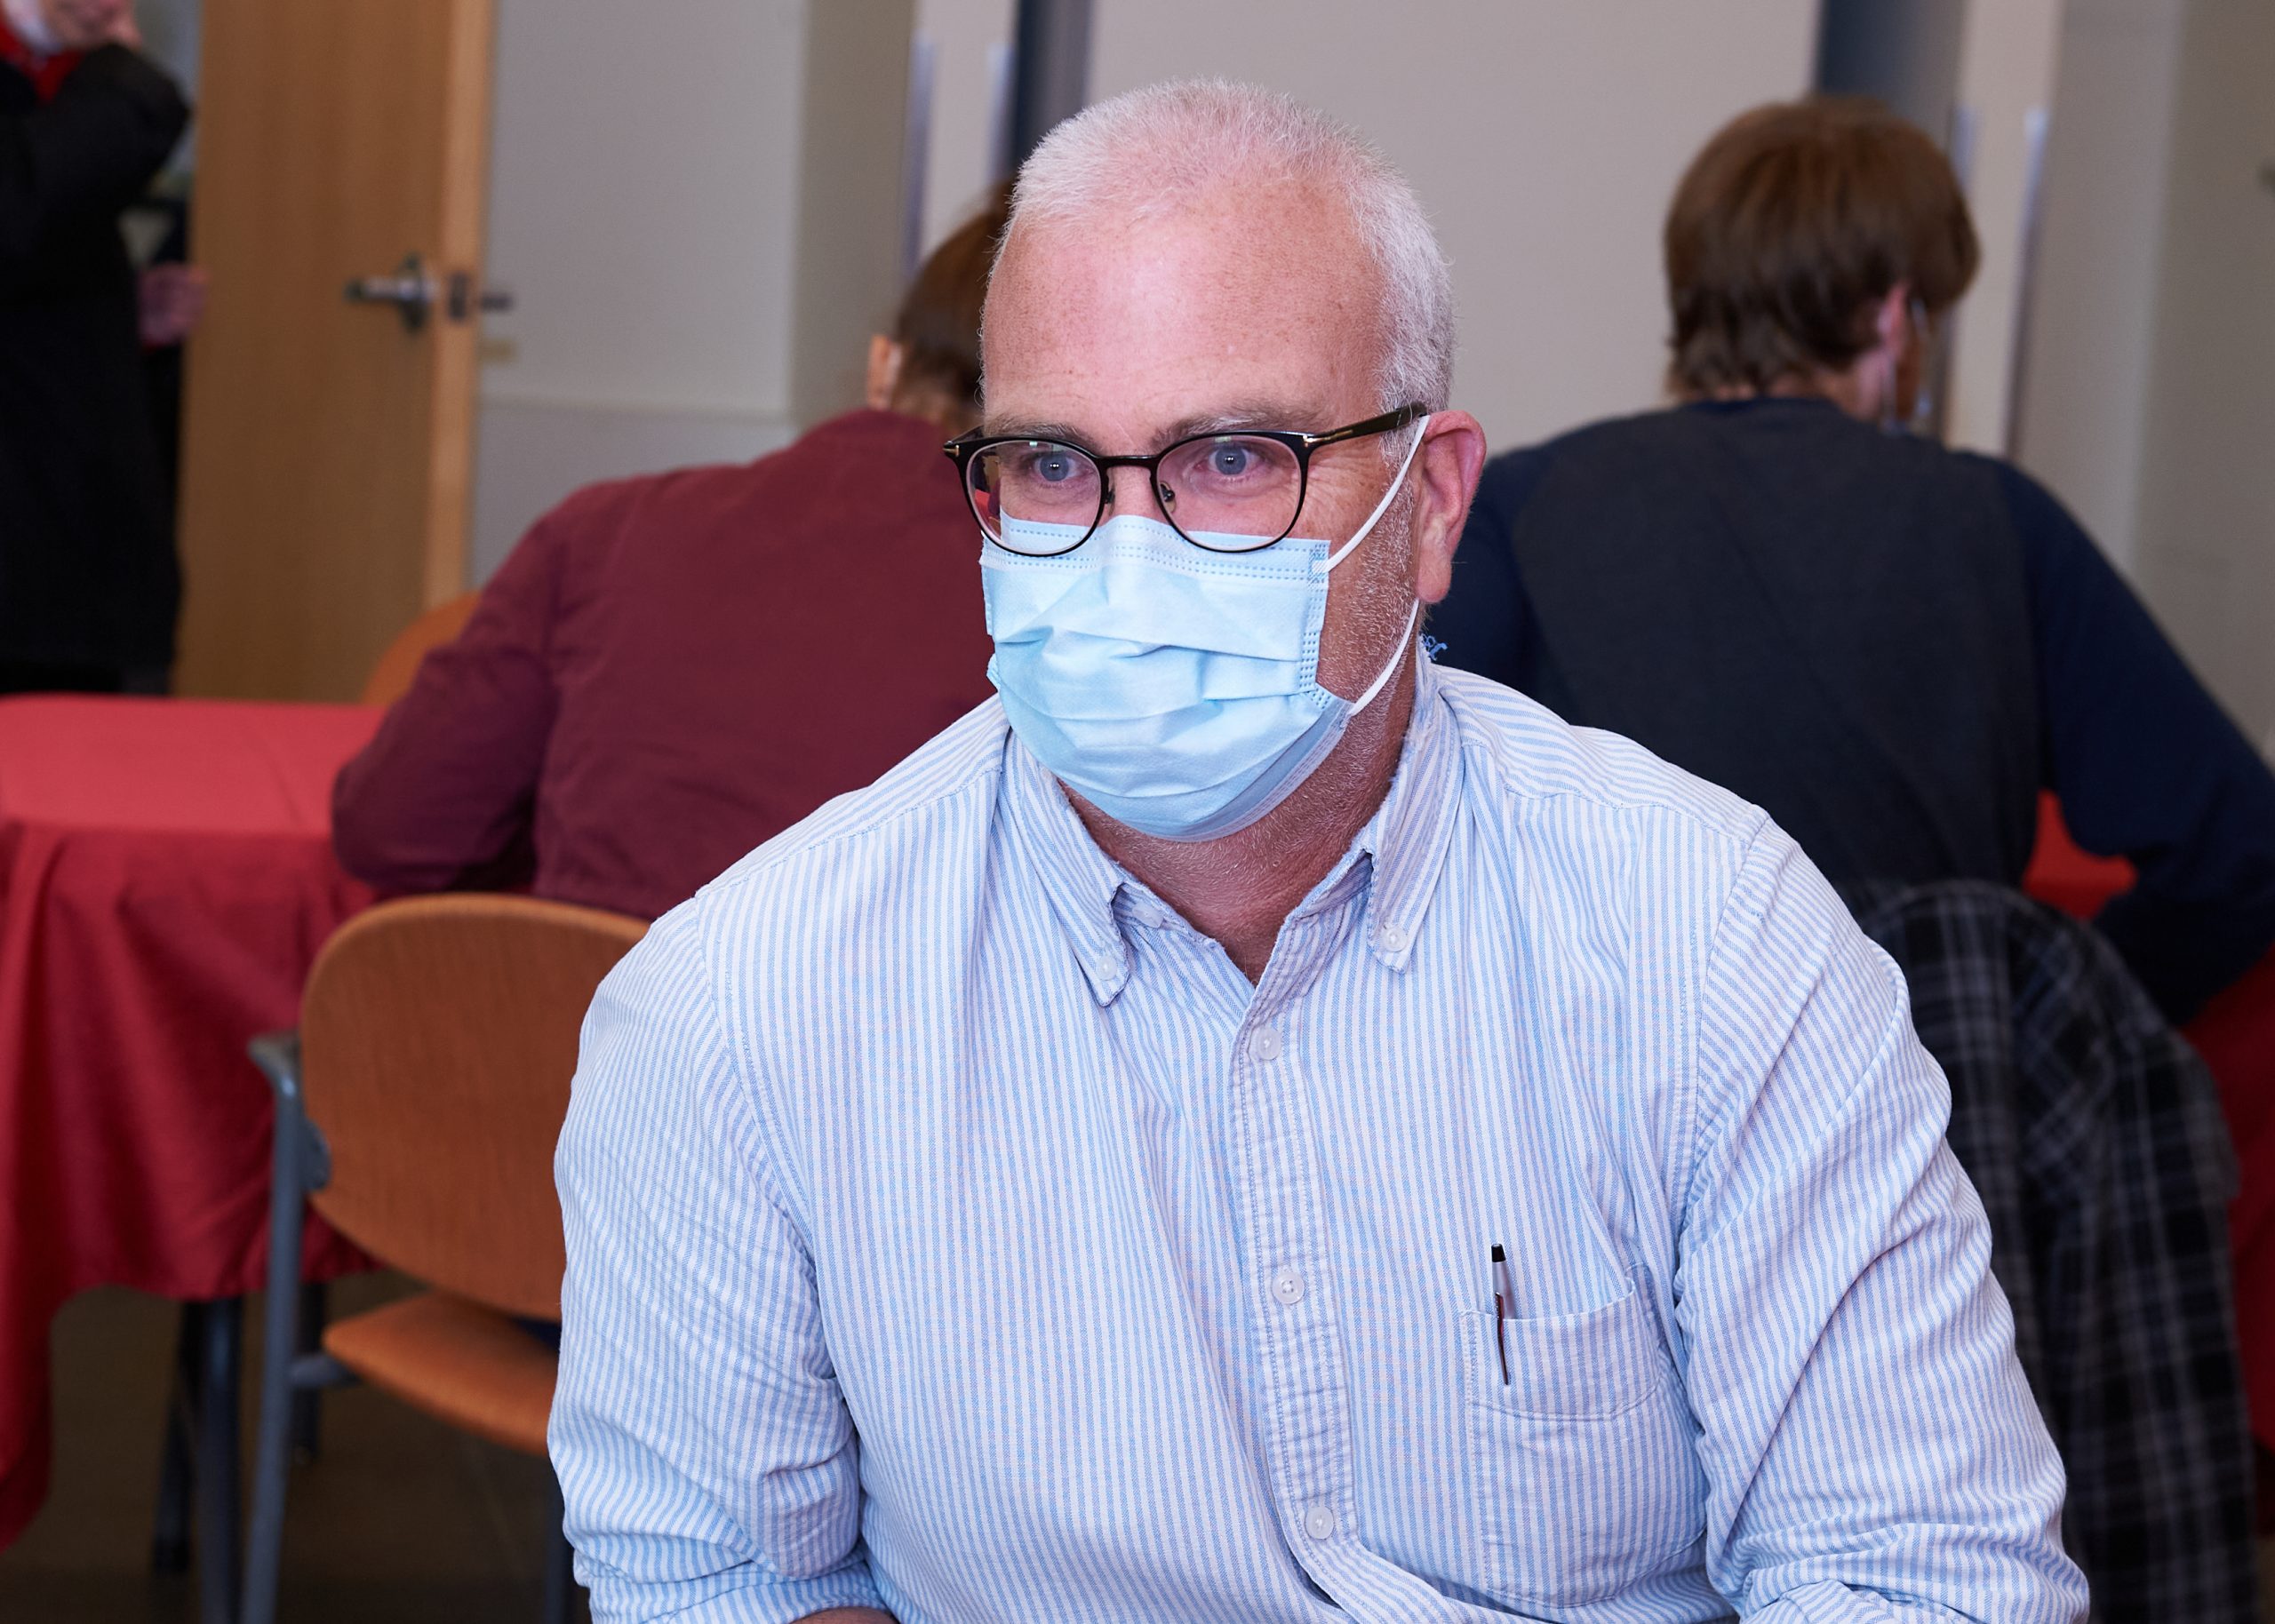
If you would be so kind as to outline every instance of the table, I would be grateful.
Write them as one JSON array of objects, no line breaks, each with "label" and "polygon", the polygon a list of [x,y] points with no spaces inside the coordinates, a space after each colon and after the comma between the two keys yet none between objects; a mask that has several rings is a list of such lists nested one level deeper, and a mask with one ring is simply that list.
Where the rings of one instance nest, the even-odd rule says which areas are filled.
[{"label": "table", "polygon": [[[2271,953],[2211,1001],[2183,1031],[2216,1080],[2240,1170],[2240,1190],[2230,1211],[2230,1238],[2234,1268],[2239,1333],[2254,1431],[2263,1443],[2275,1448],[2275,953]],[[2042,799],[2038,841],[2024,887],[2032,896],[2081,918],[2089,918],[2105,901],[2133,884],[2133,870],[2121,860],[2095,857],[2078,849],[2061,821],[2058,806],[2050,796]]]},{"label": "table", "polygon": [[[376,708],[41,696],[0,700],[0,1548],[12,1541],[45,1496],[49,1458],[48,1333],[52,1316],[77,1291],[112,1283],[186,1301],[233,1297],[259,1286],[264,1265],[271,1111],[267,1087],[243,1052],[252,1035],[295,1023],[301,985],[319,944],[371,895],[338,868],[328,846],[331,778],[377,727]],[[312,1219],[303,1254],[308,1278],[328,1278],[364,1264],[351,1246]]]}]

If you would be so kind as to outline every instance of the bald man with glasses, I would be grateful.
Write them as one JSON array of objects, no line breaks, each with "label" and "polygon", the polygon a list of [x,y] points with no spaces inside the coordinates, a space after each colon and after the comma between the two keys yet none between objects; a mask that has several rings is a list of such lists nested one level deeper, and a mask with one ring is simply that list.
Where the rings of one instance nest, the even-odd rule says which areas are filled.
[{"label": "bald man with glasses", "polygon": [[761,848],[657,927],[595,1000],[558,1164],[571,1263],[552,1447],[595,1616],[610,1620],[2075,1620],[2086,1594],[2058,1540],[2062,1474],[2016,1365],[1980,1206],[1942,1140],[1948,1094],[1911,1032],[1901,982],[1795,849],[1757,810],[1489,682],[1436,672],[1415,633],[1422,606],[1440,599],[1485,449],[1480,426],[1449,404],[1452,324],[1445,263],[1406,183],[1353,136],[1268,92],[1185,84],[1132,92],[1058,126],[1025,167],[986,306],[984,425],[952,445],[975,518],[998,696],[883,777]]}]

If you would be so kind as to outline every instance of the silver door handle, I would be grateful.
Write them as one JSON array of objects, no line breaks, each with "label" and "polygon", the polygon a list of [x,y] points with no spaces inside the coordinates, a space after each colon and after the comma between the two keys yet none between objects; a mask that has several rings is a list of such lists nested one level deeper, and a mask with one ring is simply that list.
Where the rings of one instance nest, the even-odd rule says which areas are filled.
[{"label": "silver door handle", "polygon": [[438,294],[436,279],[427,270],[421,256],[415,252],[407,255],[393,275],[368,276],[351,279],[345,287],[345,299],[350,303],[394,306],[407,332],[415,333],[422,330]]},{"label": "silver door handle", "polygon": [[510,289],[496,285],[483,286],[477,291],[473,278],[467,272],[454,273],[450,280],[448,310],[452,320],[464,322],[477,313],[503,313],[515,308],[515,296]]},{"label": "silver door handle", "polygon": [[514,308],[515,298],[510,289],[496,286],[478,287],[471,273],[455,272],[445,282],[427,269],[420,254],[408,254],[392,275],[356,277],[347,283],[344,295],[348,303],[393,306],[409,333],[421,330],[439,301],[451,321],[466,322],[478,313],[500,313]]}]

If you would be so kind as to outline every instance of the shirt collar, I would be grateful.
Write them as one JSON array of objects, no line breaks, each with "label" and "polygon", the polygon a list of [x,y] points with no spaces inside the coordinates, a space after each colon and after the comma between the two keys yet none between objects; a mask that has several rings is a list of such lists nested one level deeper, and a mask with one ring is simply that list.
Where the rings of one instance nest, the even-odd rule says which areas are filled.
[{"label": "shirt collar", "polygon": [[1128,980],[1133,957],[1115,919],[1114,901],[1122,886],[1138,884],[1098,848],[1057,781],[1012,731],[1007,734],[1002,794],[1009,828],[1040,879],[1048,901],[1100,1006],[1110,1004]]},{"label": "shirt collar", "polygon": [[[1381,806],[1354,838],[1349,850],[1290,915],[1298,919],[1344,905],[1354,886],[1368,888],[1365,925],[1369,949],[1385,967],[1402,973],[1410,958],[1449,842],[1458,797],[1459,743],[1430,660],[1417,659],[1414,709],[1396,772]],[[1099,1005],[1110,1005],[1127,983],[1134,961],[1122,920],[1155,921],[1170,912],[1149,889],[1108,858],[1090,836],[1057,781],[1013,734],[1007,736],[1003,796],[1009,821]]]},{"label": "shirt collar", "polygon": [[1417,660],[1414,707],[1396,774],[1381,806],[1353,840],[1353,854],[1364,854],[1372,870],[1366,924],[1369,949],[1385,967],[1402,972],[1408,964],[1450,844],[1458,804],[1460,754],[1457,724],[1448,712],[1433,663],[1425,657]]}]

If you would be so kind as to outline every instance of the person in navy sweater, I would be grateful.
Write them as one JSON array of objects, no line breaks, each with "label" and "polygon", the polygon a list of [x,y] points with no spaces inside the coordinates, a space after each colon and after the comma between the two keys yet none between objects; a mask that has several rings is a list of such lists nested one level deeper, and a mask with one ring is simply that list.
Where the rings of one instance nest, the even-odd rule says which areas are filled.
[{"label": "person in navy sweater", "polygon": [[1464,535],[1452,593],[1432,618],[1446,661],[1530,693],[1570,720],[1617,732],[1763,806],[1837,885],[1975,879],[2016,886],[2032,854],[2040,789],[2055,791],[2071,834],[2087,851],[2130,859],[2139,878],[2096,921],[2170,1019],[2181,1023],[2275,944],[2275,778],[2073,518],[2047,490],[2012,465],[1899,431],[1914,415],[1928,338],[1972,280],[1978,248],[1950,164],[1924,134],[1869,101],[1822,99],[1750,111],[1712,138],[1680,183],[1664,231],[1672,330],[1672,408],[1588,426],[1489,464]]}]

